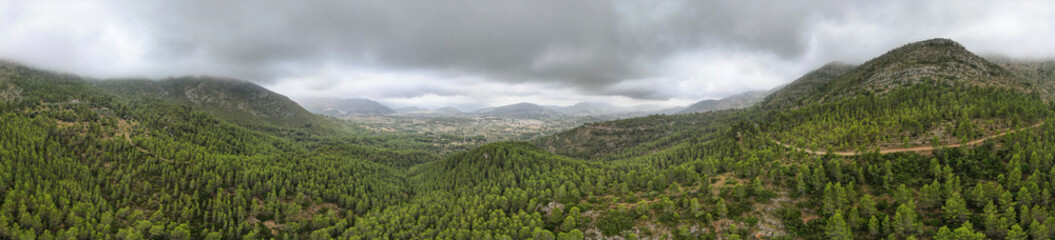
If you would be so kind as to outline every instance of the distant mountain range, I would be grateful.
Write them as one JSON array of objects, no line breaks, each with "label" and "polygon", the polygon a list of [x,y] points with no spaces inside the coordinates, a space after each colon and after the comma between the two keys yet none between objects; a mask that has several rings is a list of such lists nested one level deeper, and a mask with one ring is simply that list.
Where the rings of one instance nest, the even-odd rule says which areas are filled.
[{"label": "distant mountain range", "polygon": [[[803,77],[806,81],[796,81],[793,85],[777,87],[772,90],[747,92],[730,96],[722,99],[710,99],[700,101],[686,107],[665,107],[654,105],[644,105],[625,107],[603,102],[582,102],[567,106],[547,105],[541,105],[525,102],[502,106],[492,107],[467,112],[451,107],[445,107],[432,110],[415,106],[410,106],[394,109],[369,99],[357,98],[344,99],[336,98],[317,98],[303,99],[299,101],[307,110],[316,113],[336,117],[386,115],[396,114],[418,116],[459,116],[463,117],[482,116],[509,118],[541,119],[559,117],[604,116],[637,117],[658,114],[680,114],[697,113],[733,109],[746,108],[756,105],[778,90],[786,88],[810,88],[815,87],[810,78],[815,77],[821,80],[827,79],[825,74],[831,72],[842,73],[851,66],[833,63]],[[775,101],[782,101],[785,97],[777,96]]]},{"label": "distant mountain range", "polygon": [[358,98],[343,99],[337,98],[309,98],[298,101],[303,104],[305,108],[312,112],[329,116],[338,117],[346,117],[356,115],[384,115],[397,113],[397,111],[392,109],[373,100]]},{"label": "distant mountain range", "polygon": [[771,91],[753,91],[739,94],[716,100],[703,100],[693,104],[678,112],[679,114],[688,113],[695,113],[731,109],[745,108],[750,107],[756,104],[771,93]]},{"label": "distant mountain range", "polygon": [[517,118],[540,119],[564,116],[565,114],[553,109],[548,108],[532,103],[518,103],[499,107],[481,109],[474,112],[474,114],[482,116],[491,116],[509,118]]}]

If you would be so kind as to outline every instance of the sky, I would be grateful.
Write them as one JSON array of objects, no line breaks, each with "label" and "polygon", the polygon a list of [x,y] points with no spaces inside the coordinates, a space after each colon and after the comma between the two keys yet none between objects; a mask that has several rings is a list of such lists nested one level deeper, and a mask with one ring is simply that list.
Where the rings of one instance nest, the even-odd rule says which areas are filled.
[{"label": "sky", "polygon": [[137,77],[160,79],[183,76],[221,76],[248,80],[295,99],[310,97],[370,98],[391,106],[454,107],[465,109],[529,102],[547,105],[568,105],[585,101],[623,105],[684,106],[703,99],[716,99],[748,91],[770,90],[834,60],[857,65],[896,47],[931,38],[951,38],[980,55],[1002,55],[1015,58],[1044,59],[1055,57],[1055,1],[534,1],[54,1],[5,1],[0,1],[0,58],[36,67],[102,79]]}]

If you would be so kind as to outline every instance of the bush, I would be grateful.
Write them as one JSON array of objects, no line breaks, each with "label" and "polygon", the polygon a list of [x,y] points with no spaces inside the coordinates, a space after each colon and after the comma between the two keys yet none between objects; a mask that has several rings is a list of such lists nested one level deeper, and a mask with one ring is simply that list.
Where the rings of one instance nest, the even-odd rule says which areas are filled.
[{"label": "bush", "polygon": [[628,230],[632,228],[634,223],[634,218],[630,214],[613,211],[608,211],[601,215],[598,219],[596,225],[601,230],[604,235],[609,236],[615,236],[623,231]]}]

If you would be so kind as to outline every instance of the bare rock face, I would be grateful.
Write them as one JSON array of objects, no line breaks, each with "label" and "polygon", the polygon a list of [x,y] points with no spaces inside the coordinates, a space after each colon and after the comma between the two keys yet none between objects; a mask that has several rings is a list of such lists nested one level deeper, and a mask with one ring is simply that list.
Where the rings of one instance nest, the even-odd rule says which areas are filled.
[{"label": "bare rock face", "polygon": [[0,61],[0,103],[6,103],[15,102],[21,100],[21,89],[16,86],[11,82],[10,78],[14,77],[14,73],[15,69],[18,65],[14,63],[4,61]]},{"label": "bare rock face", "polygon": [[255,117],[286,119],[294,118],[296,114],[292,111],[286,111],[293,107],[289,99],[250,82],[231,79],[186,79],[181,81],[189,81],[185,84],[180,84],[184,94],[189,101],[196,104],[211,104],[224,108],[241,110]]},{"label": "bare rock face", "polygon": [[765,97],[760,104],[764,107],[769,108],[789,108],[804,105],[799,101],[806,96],[818,90],[830,82],[850,71],[855,66],[837,62],[831,62],[815,70],[808,73],[786,85],[774,90],[774,92]]},{"label": "bare rock face", "polygon": [[957,42],[947,39],[933,39],[908,44],[890,51],[851,70],[830,83],[826,90],[831,91],[823,96],[813,96],[818,100],[833,99],[861,93],[863,91],[881,94],[900,86],[923,83],[946,84],[961,84],[991,87],[997,87],[1029,91],[1029,88],[1020,81],[1009,71],[972,53]]}]

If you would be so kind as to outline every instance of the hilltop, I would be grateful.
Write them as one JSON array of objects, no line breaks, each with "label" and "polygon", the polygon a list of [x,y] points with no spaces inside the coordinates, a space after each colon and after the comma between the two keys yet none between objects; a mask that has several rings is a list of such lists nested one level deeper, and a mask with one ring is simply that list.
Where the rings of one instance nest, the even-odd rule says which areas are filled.
[{"label": "hilltop", "polygon": [[882,94],[899,87],[930,82],[940,84],[961,84],[980,87],[995,87],[1030,92],[1028,88],[1009,71],[972,53],[957,42],[947,39],[933,39],[906,44],[890,51],[858,66],[826,84],[818,91],[804,97],[809,100],[826,101],[866,93]]},{"label": "hilltop", "polygon": [[490,108],[481,109],[474,112],[475,114],[483,116],[490,116],[506,118],[542,119],[551,118],[561,116],[563,116],[563,114],[555,110],[531,103],[522,102],[514,104]]},{"label": "hilltop", "polygon": [[333,123],[309,112],[285,96],[281,95],[248,81],[235,79],[208,77],[184,77],[161,80],[129,79],[105,80],[94,83],[104,91],[131,99],[154,99],[192,106],[196,110],[204,111],[223,119],[231,121],[252,124],[264,124],[285,127],[310,128],[314,127],[331,128],[336,127]]},{"label": "hilltop", "polygon": [[769,109],[786,109],[805,105],[804,98],[818,91],[828,83],[850,71],[854,66],[837,62],[833,62],[825,65],[804,75],[788,84],[773,90],[771,94],[765,96],[759,105]]},{"label": "hilltop", "polygon": [[310,111],[316,113],[340,118],[355,115],[359,116],[380,115],[393,114],[398,112],[373,100],[358,98],[351,98],[347,99],[335,98],[308,98],[299,101]]},{"label": "hilltop", "polygon": [[697,113],[731,109],[747,108],[753,106],[761,101],[765,97],[769,95],[772,91],[752,91],[730,96],[722,99],[712,100],[703,100],[695,103],[678,112],[679,114],[690,113]]},{"label": "hilltop", "polygon": [[839,71],[826,71],[814,72],[778,91],[766,101],[770,111],[764,124],[775,139],[783,139],[793,145],[811,149],[828,149],[858,151],[899,146],[903,147],[933,144],[950,144],[1000,132],[1019,126],[1035,123],[1048,114],[1041,97],[1032,91],[1024,81],[1005,69],[970,52],[956,42],[945,39],[933,39],[909,44],[895,49],[835,77]]}]

